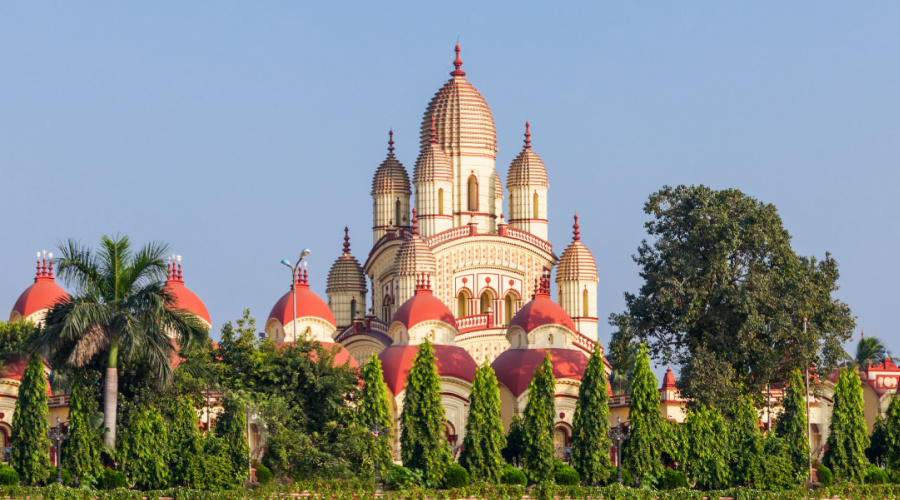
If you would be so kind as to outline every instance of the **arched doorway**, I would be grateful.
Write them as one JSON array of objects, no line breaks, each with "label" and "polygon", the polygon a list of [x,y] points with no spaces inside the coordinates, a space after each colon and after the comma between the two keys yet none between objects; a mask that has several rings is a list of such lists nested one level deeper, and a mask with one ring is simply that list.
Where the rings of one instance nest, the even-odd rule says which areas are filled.
[{"label": "arched doorway", "polygon": [[556,458],[567,462],[569,453],[568,451],[570,446],[569,439],[569,433],[567,428],[563,426],[557,426],[554,431],[554,449]]},{"label": "arched doorway", "polygon": [[477,178],[472,174],[468,179],[467,189],[468,201],[468,212],[478,212],[478,185]]},{"label": "arched doorway", "polygon": [[533,218],[538,220],[539,216],[539,195],[535,192],[533,195]]},{"label": "arched doorway", "polygon": [[486,290],[481,294],[480,301],[479,313],[484,314],[488,312],[488,310],[492,309],[493,295],[489,290]]},{"label": "arched doorway", "polygon": [[511,321],[515,311],[514,310],[516,299],[512,293],[508,293],[504,300],[504,324],[508,325]]},{"label": "arched doorway", "polygon": [[457,304],[457,317],[463,317],[469,315],[468,308],[470,297],[466,290],[461,290],[458,295]]}]

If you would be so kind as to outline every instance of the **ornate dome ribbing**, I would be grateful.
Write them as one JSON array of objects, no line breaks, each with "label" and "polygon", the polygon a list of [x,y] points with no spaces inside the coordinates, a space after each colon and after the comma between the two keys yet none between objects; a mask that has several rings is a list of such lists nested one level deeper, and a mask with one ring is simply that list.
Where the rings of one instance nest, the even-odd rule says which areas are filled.
[{"label": "ornate dome ribbing", "polygon": [[330,294],[337,292],[367,292],[367,282],[362,268],[356,258],[351,255],[349,241],[348,228],[345,226],[345,233],[343,251],[341,256],[335,261],[330,270],[328,275],[326,293]]},{"label": "ornate dome ribbing", "polygon": [[408,174],[404,166],[395,158],[393,146],[394,142],[392,138],[393,134],[391,129],[387,157],[378,168],[374,176],[372,186],[372,195],[380,193],[400,193],[411,194],[411,187]]},{"label": "ornate dome ribbing", "polygon": [[426,146],[424,146],[416,162],[414,169],[413,181],[417,183],[425,181],[453,181],[453,171],[450,157],[444,151],[437,142],[435,134],[433,117],[431,130],[432,138]]},{"label": "ornate dome ribbing", "polygon": [[548,186],[548,180],[546,168],[539,156],[531,149],[531,141],[530,124],[526,122],[525,144],[523,149],[519,154],[512,162],[509,168],[508,175],[507,187],[523,185],[534,186]]},{"label": "ornate dome ribbing", "polygon": [[437,265],[435,257],[429,246],[424,241],[418,233],[418,221],[416,215],[416,209],[413,209],[412,230],[412,236],[401,244],[396,257],[395,268],[398,276],[417,276],[424,273],[430,276],[435,276],[437,269]]},{"label": "ornate dome ribbing", "polygon": [[452,77],[433,97],[426,110],[420,130],[420,147],[424,150],[431,141],[431,118],[434,117],[437,140],[445,152],[451,156],[458,155],[461,149],[476,149],[493,158],[497,150],[496,143],[496,129],[492,113],[484,98],[465,77],[465,72],[460,69],[462,62],[459,58],[459,46],[457,46],[456,70],[451,73]]},{"label": "ornate dome ribbing", "polygon": [[495,199],[499,200],[503,198],[503,190],[502,181],[499,175],[495,169],[494,173],[494,177],[495,183],[494,187],[495,191]]},{"label": "ornate dome ribbing", "polygon": [[560,258],[557,269],[557,282],[562,281],[578,280],[589,281],[598,281],[598,275],[596,263],[590,251],[580,240],[580,235],[577,215],[574,216],[575,222],[573,226],[573,240],[565,250]]}]

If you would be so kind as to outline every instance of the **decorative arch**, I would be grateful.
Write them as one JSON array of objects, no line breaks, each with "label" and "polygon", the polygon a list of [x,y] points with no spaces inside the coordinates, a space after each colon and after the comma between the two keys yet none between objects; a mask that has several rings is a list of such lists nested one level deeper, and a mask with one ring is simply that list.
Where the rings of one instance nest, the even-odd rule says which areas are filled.
[{"label": "decorative arch", "polygon": [[585,287],[582,294],[582,316],[585,317],[591,316],[589,314],[589,294],[587,289]]},{"label": "decorative arch", "polygon": [[395,208],[394,213],[395,211],[394,220],[394,225],[398,227],[401,226],[401,203],[399,198],[398,197],[395,203]]},{"label": "decorative arch", "polygon": [[438,215],[442,215],[444,214],[444,210],[443,208],[444,204],[443,199],[444,201],[444,192],[442,188],[439,188],[438,191],[437,201],[438,207]]},{"label": "decorative arch", "polygon": [[478,212],[478,183],[477,179],[475,175],[470,175],[468,179],[467,186],[467,192],[468,202],[467,207],[469,212]]},{"label": "decorative arch", "polygon": [[492,309],[492,306],[494,298],[494,294],[492,289],[488,287],[483,290],[480,296],[479,305],[479,313],[483,314],[487,313],[488,309]]},{"label": "decorative arch", "polygon": [[515,309],[519,299],[518,294],[513,290],[511,290],[506,293],[503,303],[504,311],[504,324],[508,325],[511,321],[516,311]]},{"label": "decorative arch", "polygon": [[535,191],[533,195],[533,216],[534,220],[539,218],[539,196],[537,192]]},{"label": "decorative arch", "polygon": [[457,317],[463,317],[469,315],[469,302],[471,298],[471,293],[466,289],[464,288],[459,291],[457,298]]},{"label": "decorative arch", "polygon": [[389,323],[392,318],[392,313],[393,299],[391,295],[385,295],[382,302],[382,321]]},{"label": "decorative arch", "polygon": [[350,306],[350,315],[351,323],[357,316],[357,302],[355,297],[351,299]]}]

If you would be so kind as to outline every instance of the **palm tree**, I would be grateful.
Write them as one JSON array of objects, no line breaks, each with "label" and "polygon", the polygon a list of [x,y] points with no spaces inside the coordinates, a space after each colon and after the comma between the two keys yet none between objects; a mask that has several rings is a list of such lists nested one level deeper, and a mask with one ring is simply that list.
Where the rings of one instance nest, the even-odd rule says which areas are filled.
[{"label": "palm tree", "polygon": [[891,357],[891,354],[884,344],[882,340],[877,337],[872,336],[861,338],[857,344],[855,356],[850,362],[859,368],[864,369],[870,364],[875,364],[880,363],[887,357]]},{"label": "palm tree", "polygon": [[163,288],[166,266],[163,258],[168,249],[165,244],[151,243],[132,253],[128,236],[103,236],[99,250],[93,252],[73,239],[59,246],[62,255],[58,260],[59,275],[76,290],[71,300],[57,304],[47,314],[44,329],[35,344],[55,366],[67,365],[74,368],[84,367],[99,357],[105,357],[103,406],[106,446],[115,448],[118,384],[118,368],[124,362],[140,358],[149,368],[149,374],[161,384],[167,384],[172,378],[171,360],[177,345],[189,346],[207,335],[205,326],[189,312],[174,308],[174,298]]}]

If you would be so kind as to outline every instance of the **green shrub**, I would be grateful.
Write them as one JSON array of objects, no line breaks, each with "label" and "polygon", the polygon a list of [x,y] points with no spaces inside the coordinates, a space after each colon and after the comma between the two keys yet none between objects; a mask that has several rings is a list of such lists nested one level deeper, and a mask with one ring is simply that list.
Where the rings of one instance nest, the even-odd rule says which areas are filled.
[{"label": "green shrub", "polygon": [[833,482],[833,474],[831,470],[823,464],[817,462],[816,466],[817,476],[819,484],[823,487],[828,487],[832,486]]},{"label": "green shrub", "polygon": [[98,481],[98,489],[105,490],[110,490],[118,488],[127,488],[128,484],[124,475],[121,471],[108,468],[104,468]]},{"label": "green shrub", "polygon": [[658,481],[658,489],[663,490],[672,490],[678,488],[687,488],[689,487],[686,475],[681,471],[670,468],[665,468]]},{"label": "green shrub", "polygon": [[271,482],[273,478],[273,474],[270,469],[265,466],[261,464],[256,464],[256,474],[257,482],[262,485],[267,484]]},{"label": "green shrub", "polygon": [[422,481],[422,475],[421,471],[415,470],[411,470],[405,467],[397,465],[393,465],[390,471],[384,479],[384,484],[387,489],[394,490],[402,490],[412,488],[420,485]]},{"label": "green shrub", "polygon": [[[63,468],[61,474],[62,484],[65,486],[70,486],[72,482],[72,477],[70,473],[67,469]],[[50,470],[50,474],[47,480],[47,485],[51,484],[56,483],[57,477],[57,470],[56,466],[51,466],[49,470]]]},{"label": "green shrub", "polygon": [[580,476],[574,468],[563,465],[555,468],[554,475],[555,484],[567,486],[578,485],[580,482]]},{"label": "green shrub", "polygon": [[760,454],[756,453],[749,459],[749,468],[747,476],[748,486],[755,489],[769,491],[781,491],[790,489],[796,486],[798,482],[795,472],[795,465],[781,438],[768,436],[762,439],[763,446]]},{"label": "green shrub", "polygon": [[507,464],[502,468],[500,475],[500,483],[508,485],[514,485],[527,486],[527,478],[524,472],[512,465]]},{"label": "green shrub", "polygon": [[0,485],[7,486],[13,486],[19,484],[19,475],[17,471],[11,467],[7,466],[2,466],[0,469]]},{"label": "green shrub", "polygon": [[[629,471],[623,467],[622,472],[623,486],[630,487],[633,483],[633,476],[630,471]],[[617,466],[611,466],[606,485],[610,485],[617,482]]]},{"label": "green shrub", "polygon": [[889,480],[888,474],[882,469],[875,465],[869,465],[866,470],[865,477],[865,484],[887,484]]},{"label": "green shrub", "polygon": [[448,468],[445,474],[444,483],[446,488],[461,488],[469,485],[470,479],[468,471],[460,465],[456,463],[452,463]]}]

